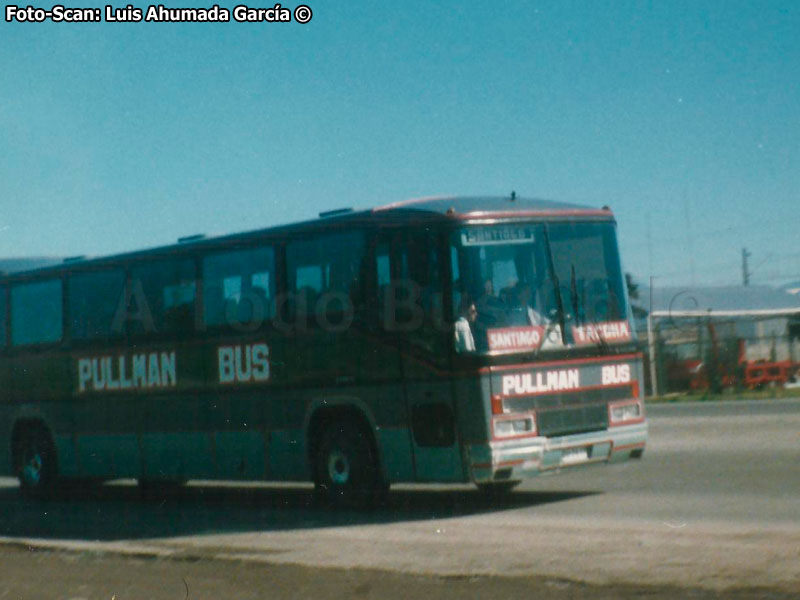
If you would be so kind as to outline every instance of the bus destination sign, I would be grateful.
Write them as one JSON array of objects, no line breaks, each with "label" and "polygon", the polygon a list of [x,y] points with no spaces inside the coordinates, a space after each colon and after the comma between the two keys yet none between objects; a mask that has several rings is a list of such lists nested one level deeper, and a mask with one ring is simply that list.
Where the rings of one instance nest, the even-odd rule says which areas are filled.
[{"label": "bus destination sign", "polygon": [[466,229],[462,231],[461,238],[463,246],[534,243],[535,240],[533,228],[529,227],[511,226],[499,226],[497,227],[474,227]]}]

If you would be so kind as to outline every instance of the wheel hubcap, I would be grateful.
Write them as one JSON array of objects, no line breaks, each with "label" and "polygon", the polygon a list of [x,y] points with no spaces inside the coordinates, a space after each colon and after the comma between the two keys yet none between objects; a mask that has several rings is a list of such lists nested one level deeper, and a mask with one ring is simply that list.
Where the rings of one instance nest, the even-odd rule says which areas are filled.
[{"label": "wheel hubcap", "polygon": [[23,468],[23,476],[26,482],[30,484],[35,485],[39,483],[41,477],[42,465],[42,459],[40,454],[36,453],[27,461]]},{"label": "wheel hubcap", "polygon": [[349,461],[343,453],[336,451],[330,453],[328,460],[328,474],[331,481],[336,484],[343,485],[347,483],[349,479],[350,469]]}]

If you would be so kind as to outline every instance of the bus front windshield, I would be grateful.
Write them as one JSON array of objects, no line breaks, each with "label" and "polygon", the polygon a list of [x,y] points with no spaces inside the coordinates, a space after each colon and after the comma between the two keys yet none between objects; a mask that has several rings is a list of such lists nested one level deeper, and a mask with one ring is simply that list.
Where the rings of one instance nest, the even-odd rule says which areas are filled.
[{"label": "bus front windshield", "polygon": [[578,222],[469,226],[454,232],[451,241],[451,259],[453,279],[453,308],[455,316],[455,344],[458,352],[520,352],[588,345],[604,346],[631,340],[632,333],[628,319],[628,306],[613,223],[583,223]]}]

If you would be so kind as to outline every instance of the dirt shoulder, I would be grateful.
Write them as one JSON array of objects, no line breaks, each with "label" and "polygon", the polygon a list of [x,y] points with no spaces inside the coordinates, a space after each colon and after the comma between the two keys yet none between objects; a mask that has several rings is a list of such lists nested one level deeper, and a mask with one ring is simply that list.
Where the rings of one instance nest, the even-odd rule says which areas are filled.
[{"label": "dirt shoulder", "polygon": [[537,577],[441,576],[412,575],[378,570],[317,568],[240,560],[221,560],[193,557],[126,556],[114,554],[29,548],[13,546],[0,546],[0,597],[22,600],[62,599],[113,600],[143,599],[147,600],[260,599],[267,597],[272,600],[313,597],[318,600],[333,598],[395,599],[422,598],[434,600],[442,598],[474,599],[492,597],[538,599],[586,599],[599,600],[623,598],[673,599],[678,597],[702,600],[709,599],[769,598],[780,600],[793,598],[797,595],[760,588],[743,588],[718,591],[667,586],[615,585],[591,585],[564,580]]}]

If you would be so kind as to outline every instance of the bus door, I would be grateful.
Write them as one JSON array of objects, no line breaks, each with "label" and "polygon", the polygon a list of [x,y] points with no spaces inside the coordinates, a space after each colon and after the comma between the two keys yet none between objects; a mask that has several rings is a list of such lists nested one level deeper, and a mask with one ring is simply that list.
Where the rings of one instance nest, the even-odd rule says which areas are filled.
[{"label": "bus door", "polygon": [[394,239],[392,269],[394,310],[389,309],[384,317],[387,328],[398,336],[401,352],[401,366],[408,414],[409,431],[413,450],[415,477],[416,481],[462,481],[464,477],[451,380],[447,374],[450,351],[450,338],[443,324],[443,255],[439,236],[426,228],[399,232]]}]

